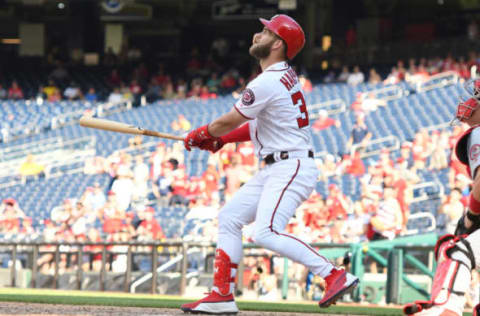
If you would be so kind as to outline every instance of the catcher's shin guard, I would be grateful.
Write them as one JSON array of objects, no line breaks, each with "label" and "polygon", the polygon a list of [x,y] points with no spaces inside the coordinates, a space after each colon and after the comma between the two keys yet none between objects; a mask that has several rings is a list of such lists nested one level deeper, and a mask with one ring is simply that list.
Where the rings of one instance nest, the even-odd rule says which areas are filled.
[{"label": "catcher's shin guard", "polygon": [[[439,238],[435,247],[435,254],[438,264],[432,285],[431,300],[427,301],[418,301],[408,304],[404,308],[404,314],[409,315],[462,315],[465,302],[464,294],[469,288],[471,277],[471,269],[476,266],[472,250],[469,243],[462,236],[446,235]],[[433,313],[421,312],[431,308]]]}]

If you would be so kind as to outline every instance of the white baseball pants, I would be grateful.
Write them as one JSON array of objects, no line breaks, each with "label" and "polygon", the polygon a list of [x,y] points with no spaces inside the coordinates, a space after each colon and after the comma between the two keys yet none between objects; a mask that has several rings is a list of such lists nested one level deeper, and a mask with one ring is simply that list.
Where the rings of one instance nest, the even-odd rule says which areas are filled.
[{"label": "white baseball pants", "polygon": [[221,210],[218,218],[219,230],[217,247],[223,249],[230,257],[232,263],[239,263],[242,256],[242,227],[255,221],[253,239],[255,243],[263,247],[304,265],[315,274],[325,278],[334,267],[328,260],[318,254],[316,250],[300,239],[285,232],[286,226],[300,204],[307,199],[315,187],[318,175],[318,171],[313,158],[300,158],[279,161],[263,168],[249,181],[240,188],[231,199]]}]

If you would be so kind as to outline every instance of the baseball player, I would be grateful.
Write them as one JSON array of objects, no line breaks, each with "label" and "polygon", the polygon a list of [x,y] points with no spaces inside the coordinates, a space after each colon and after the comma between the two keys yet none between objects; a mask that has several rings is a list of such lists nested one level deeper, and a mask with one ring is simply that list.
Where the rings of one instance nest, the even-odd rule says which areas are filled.
[{"label": "baseball player", "polygon": [[271,20],[259,19],[264,26],[261,32],[254,34],[249,53],[258,60],[263,72],[248,84],[241,97],[230,112],[218,118],[211,123],[191,131],[186,137],[184,143],[188,151],[193,147],[216,152],[226,143],[252,141],[257,155],[266,164],[252,179],[242,186],[221,210],[218,217],[219,232],[214,267],[215,271],[212,291],[204,298],[196,302],[182,305],[181,309],[185,312],[216,314],[236,314],[238,310],[232,293],[238,264],[242,255],[242,227],[255,221],[253,239],[255,243],[305,265],[315,274],[320,276],[326,280],[327,288],[323,298],[319,303],[321,307],[327,307],[356,286],[359,280],[355,276],[335,267],[304,241],[285,232],[285,228],[296,209],[311,193],[315,186],[318,173],[313,157],[308,115],[305,100],[297,75],[287,62],[295,57],[303,47],[305,42],[304,32],[298,23],[287,15],[276,15]]},{"label": "baseball player", "polygon": [[[454,235],[445,235],[439,238],[435,247],[435,255],[438,263],[432,284],[431,299],[427,301],[418,301],[408,304],[404,308],[405,314],[419,316],[458,316],[462,315],[466,299],[464,295],[469,290],[471,281],[471,270],[480,268],[480,248],[476,245],[480,245],[480,208],[480,172],[477,172],[480,165],[480,111],[477,111],[480,103],[480,80],[470,81],[472,97],[464,102],[460,102],[457,108],[455,119],[468,124],[470,127],[458,140],[455,148],[455,152],[459,160],[466,165],[473,181],[472,188],[469,198],[469,205],[465,214],[460,218]],[[480,304],[474,307],[474,316],[480,316]]]}]

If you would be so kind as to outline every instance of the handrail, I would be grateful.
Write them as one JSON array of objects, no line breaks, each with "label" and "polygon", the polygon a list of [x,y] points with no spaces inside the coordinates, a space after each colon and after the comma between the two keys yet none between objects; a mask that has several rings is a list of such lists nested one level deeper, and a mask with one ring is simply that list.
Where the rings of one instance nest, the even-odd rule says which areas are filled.
[{"label": "handrail", "polygon": [[[364,93],[368,94],[372,93],[378,98],[388,102],[389,101],[399,99],[409,94],[409,91],[408,91],[404,89],[399,85],[390,85],[382,88],[369,91],[365,91]],[[395,92],[392,95],[380,96],[379,95],[390,92],[391,91]]]},{"label": "handrail", "polygon": [[[420,184],[415,184],[412,188],[412,193],[413,191],[429,187],[438,187],[439,189],[438,195],[435,196],[439,197],[443,197],[444,195],[444,189],[443,185],[442,185],[436,181],[427,181],[429,182],[418,183]],[[426,194],[420,195],[422,196],[412,198],[411,203],[413,203],[432,199],[432,196]]]},{"label": "handrail", "polygon": [[417,83],[415,86],[415,90],[418,92],[424,92],[449,85],[455,84],[459,81],[459,77],[457,73],[453,71],[446,71],[429,77],[426,81]]},{"label": "handrail", "polygon": [[[408,221],[413,220],[411,219],[424,218],[430,218],[431,222],[431,224],[427,229],[425,232],[431,232],[435,230],[436,226],[436,219],[434,215],[432,213],[428,212],[419,212],[421,213],[410,214],[408,218]],[[407,236],[408,235],[412,235],[417,234],[419,233],[419,229],[411,229],[406,231]],[[408,224],[408,222],[407,221],[407,226]]]},{"label": "handrail", "polygon": [[438,124],[429,126],[425,128],[427,131],[431,131],[443,129],[451,127],[451,123],[449,122],[445,122]]},{"label": "handrail", "polygon": [[19,145],[10,146],[0,149],[0,156],[1,156],[7,153],[18,150],[23,150],[27,148],[32,147],[46,143],[51,143],[63,140],[63,138],[61,137],[52,137],[54,138],[49,138],[42,140],[27,143]]},{"label": "handrail", "polygon": [[[130,293],[134,293],[136,292],[136,288],[147,281],[153,277],[153,273],[149,272],[138,279],[131,284],[130,289]],[[179,255],[158,267],[156,271],[158,273],[162,272],[166,270],[172,266],[183,260],[183,254]],[[187,255],[194,253],[199,251],[195,248],[191,248],[187,250]]]},{"label": "handrail", "polygon": [[[382,149],[387,149],[391,151],[400,149],[400,141],[397,136],[391,135],[381,138],[379,138],[369,141],[365,146],[361,144],[356,144],[352,145],[351,149],[350,154],[353,157],[358,148],[367,148],[372,145],[377,144],[384,142],[392,141],[394,145],[387,147],[382,147]],[[362,158],[368,157],[379,154],[381,153],[381,149],[377,149],[377,150],[366,151],[361,153],[360,156]]]},{"label": "handrail", "polygon": [[329,115],[336,114],[343,112],[346,110],[346,105],[344,100],[339,98],[335,99],[329,100],[326,101],[317,103],[307,106],[310,118],[314,118],[318,117],[318,112],[315,112],[315,110],[320,110],[334,105],[338,105],[338,107],[336,108],[330,109],[326,109],[326,110]]}]

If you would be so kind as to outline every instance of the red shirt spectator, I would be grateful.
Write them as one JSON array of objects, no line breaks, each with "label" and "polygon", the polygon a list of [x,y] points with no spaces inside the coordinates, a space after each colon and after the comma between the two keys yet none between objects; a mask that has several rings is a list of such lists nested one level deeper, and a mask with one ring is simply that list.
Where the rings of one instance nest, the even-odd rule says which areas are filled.
[{"label": "red shirt spectator", "polygon": [[240,154],[241,158],[241,164],[243,165],[252,166],[252,168],[255,164],[255,158],[254,147],[252,142],[242,142],[244,143],[240,143],[236,151]]},{"label": "red shirt spectator", "polygon": [[136,80],[132,80],[129,88],[132,94],[137,95],[141,93],[142,92],[142,88],[141,87]]},{"label": "red shirt spectator", "polygon": [[202,176],[202,177],[205,182],[205,189],[207,196],[209,196],[214,192],[218,191],[218,184],[220,177],[218,172],[215,167],[215,165],[209,164],[206,171],[205,172]]},{"label": "red shirt spectator", "polygon": [[8,98],[11,99],[23,99],[24,97],[23,91],[21,89],[18,85],[16,81],[13,81],[11,86],[8,91]]},{"label": "red shirt spectator", "polygon": [[318,131],[329,128],[329,127],[334,125],[338,128],[340,126],[340,122],[337,120],[328,117],[328,112],[325,110],[320,110],[319,113],[319,117],[314,123],[311,128],[315,130],[316,131]]},{"label": "red shirt spectator", "polygon": [[350,162],[347,166],[346,170],[344,171],[348,174],[349,174],[353,175],[357,177],[364,175],[366,170],[365,166],[362,159],[360,157],[360,152],[356,151],[354,155],[350,160]]},{"label": "red shirt spectator", "polygon": [[120,85],[122,81],[117,69],[113,69],[108,79],[107,80],[110,85],[114,87],[119,86],[121,86]]},{"label": "red shirt spectator", "polygon": [[338,218],[346,219],[347,214],[346,207],[348,206],[346,202],[346,198],[339,188],[334,184],[329,184],[329,195],[326,200],[326,205],[328,208],[328,220],[334,220]]}]

